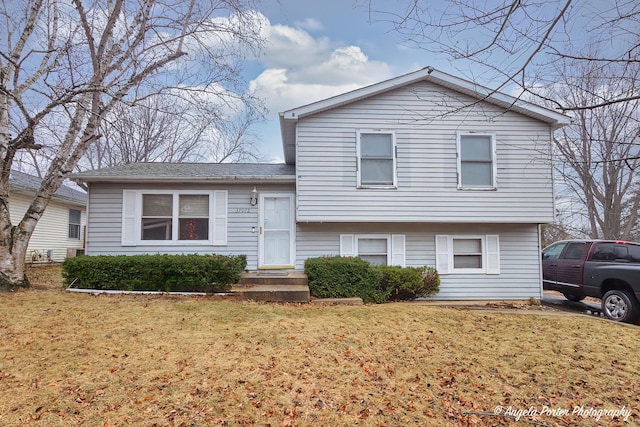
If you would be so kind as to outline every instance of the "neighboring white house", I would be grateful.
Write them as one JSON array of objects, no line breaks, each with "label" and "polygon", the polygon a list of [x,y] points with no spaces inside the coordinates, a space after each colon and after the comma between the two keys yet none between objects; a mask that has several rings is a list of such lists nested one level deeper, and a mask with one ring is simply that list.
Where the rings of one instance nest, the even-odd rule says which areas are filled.
[{"label": "neighboring white house", "polygon": [[[26,257],[28,262],[61,262],[69,255],[75,255],[84,250],[84,233],[86,222],[86,211],[87,195],[83,192],[63,185],[55,193],[31,236]],[[27,210],[41,182],[40,178],[21,172],[12,170],[10,174],[10,210],[11,220],[14,225],[20,221]]]},{"label": "neighboring white house", "polygon": [[89,184],[88,254],[185,253],[247,254],[249,270],[303,269],[305,258],[332,255],[359,256],[373,262],[409,266],[434,265],[442,276],[438,299],[524,299],[541,296],[540,224],[554,221],[554,201],[550,157],[553,130],[569,122],[567,116],[493,91],[428,67],[393,79],[281,113],[280,118],[286,164],[136,164],[76,174],[74,178]]}]

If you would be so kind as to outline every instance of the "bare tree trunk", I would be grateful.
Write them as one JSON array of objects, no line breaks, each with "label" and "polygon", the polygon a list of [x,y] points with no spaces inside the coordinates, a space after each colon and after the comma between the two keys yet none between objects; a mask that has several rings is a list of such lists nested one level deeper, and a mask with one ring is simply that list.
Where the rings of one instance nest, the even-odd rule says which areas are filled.
[{"label": "bare tree trunk", "polygon": [[[0,38],[0,290],[10,290],[28,286],[25,269],[27,247],[30,237],[54,193],[73,170],[92,144],[100,138],[98,131],[100,123],[120,103],[131,105],[158,94],[198,92],[222,101],[225,97],[251,105],[254,101],[252,94],[244,95],[237,66],[245,49],[259,48],[262,42],[259,24],[254,13],[253,0],[223,0],[212,2],[200,2],[196,0],[148,0],[144,2],[85,0],[62,1],[23,0],[19,2],[0,2],[4,36]],[[9,177],[14,160],[26,152],[33,158],[47,159],[38,169],[46,172],[29,208],[17,225],[11,222]],[[164,74],[167,65],[172,63],[177,71]],[[214,46],[209,42],[214,39],[225,41]],[[225,87],[230,93],[218,91],[217,87]],[[214,17],[222,22],[211,26]],[[46,152],[46,156],[36,154],[38,150]],[[65,29],[61,32],[59,23],[64,23]]]},{"label": "bare tree trunk", "polygon": [[0,248],[0,292],[12,291],[17,289],[30,287],[30,283],[26,275],[26,257],[28,241],[30,236],[18,235],[14,236],[12,232],[12,237],[9,242],[2,242],[9,245],[3,244]]}]

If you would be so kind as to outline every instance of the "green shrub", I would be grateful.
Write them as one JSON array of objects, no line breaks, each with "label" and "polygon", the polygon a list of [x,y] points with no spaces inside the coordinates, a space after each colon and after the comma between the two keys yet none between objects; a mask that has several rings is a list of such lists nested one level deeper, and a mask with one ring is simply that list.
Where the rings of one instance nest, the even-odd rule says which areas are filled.
[{"label": "green shrub", "polygon": [[305,272],[308,277],[310,293],[313,297],[322,298],[335,298],[360,297],[364,302],[381,303],[386,301],[390,294],[380,288],[380,273],[371,267],[370,263],[359,258],[334,256],[335,257],[308,258],[305,262]]},{"label": "green shrub", "polygon": [[394,300],[411,300],[432,295],[438,292],[440,280],[437,271],[431,267],[410,267],[388,266],[374,266],[380,272],[381,278],[381,289],[389,293],[389,299]]},{"label": "green shrub", "polygon": [[246,256],[200,255],[157,255],[111,256],[83,256],[66,259],[63,264],[63,277],[66,285],[78,288],[106,290],[149,291],[215,292],[224,292],[229,290],[232,284],[237,283],[241,273],[246,267]]},{"label": "green shrub", "polygon": [[432,295],[438,292],[440,282],[438,273],[434,268],[428,267],[372,266],[369,262],[356,257],[345,257],[336,256],[332,257],[310,258],[305,261],[305,272],[308,276],[310,295],[317,298],[335,298],[360,297],[365,302],[381,303],[390,300],[409,300]]}]

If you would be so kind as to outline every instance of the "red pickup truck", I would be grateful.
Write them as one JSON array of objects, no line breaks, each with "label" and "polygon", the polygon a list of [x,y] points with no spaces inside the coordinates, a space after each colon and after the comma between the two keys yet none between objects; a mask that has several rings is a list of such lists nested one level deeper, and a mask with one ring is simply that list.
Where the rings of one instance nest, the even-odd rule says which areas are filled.
[{"label": "red pickup truck", "polygon": [[579,301],[588,296],[602,299],[602,312],[611,320],[630,323],[635,323],[640,315],[640,244],[636,243],[610,240],[570,240],[557,242],[543,249],[542,253],[543,275],[543,289],[560,291],[568,300]]}]

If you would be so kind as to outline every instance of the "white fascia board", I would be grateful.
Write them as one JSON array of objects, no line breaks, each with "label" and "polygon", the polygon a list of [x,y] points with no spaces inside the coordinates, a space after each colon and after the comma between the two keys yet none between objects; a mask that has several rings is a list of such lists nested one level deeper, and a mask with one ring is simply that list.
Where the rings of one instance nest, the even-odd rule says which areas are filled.
[{"label": "white fascia board", "polygon": [[562,126],[570,123],[570,117],[558,112],[542,107],[503,93],[495,91],[467,80],[459,78],[437,70],[431,67],[427,67],[420,70],[323,100],[279,113],[282,127],[287,121],[296,121],[300,118],[375,95],[423,80],[430,81],[434,83],[472,96],[478,99],[493,103],[553,124]]}]

